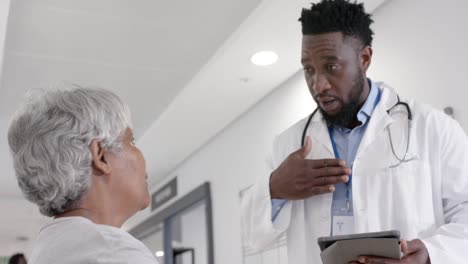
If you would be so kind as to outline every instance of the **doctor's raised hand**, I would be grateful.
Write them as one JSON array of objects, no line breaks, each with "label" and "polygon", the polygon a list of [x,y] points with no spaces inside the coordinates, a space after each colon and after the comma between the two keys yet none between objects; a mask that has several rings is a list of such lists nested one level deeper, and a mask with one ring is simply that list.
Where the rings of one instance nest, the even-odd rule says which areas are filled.
[{"label": "doctor's raised hand", "polygon": [[282,199],[295,200],[304,199],[316,195],[332,192],[335,190],[335,184],[348,182],[351,169],[345,166],[345,161],[338,159],[324,159],[312,160],[306,159],[307,155],[311,152],[312,148],[311,140],[307,136],[304,146],[296,151],[290,154],[270,176],[270,191],[272,199]]}]

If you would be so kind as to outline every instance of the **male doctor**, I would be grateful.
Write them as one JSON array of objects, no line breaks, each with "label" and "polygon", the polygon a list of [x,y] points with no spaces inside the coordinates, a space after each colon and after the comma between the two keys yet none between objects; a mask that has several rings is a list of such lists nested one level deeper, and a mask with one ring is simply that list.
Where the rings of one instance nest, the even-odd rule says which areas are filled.
[{"label": "male doctor", "polygon": [[366,73],[372,58],[372,43],[371,16],[364,11],[363,5],[343,0],[323,0],[310,8],[303,10],[300,20],[302,27],[302,62],[306,81],[312,95],[318,106],[318,111],[295,124],[277,137],[273,145],[271,174],[260,178],[243,202],[243,210],[250,246],[260,249],[270,244],[286,232],[289,264],[302,264],[321,263],[317,239],[322,236],[391,230],[399,230],[402,238],[401,249],[404,256],[400,261],[369,256],[360,256],[357,263],[468,263],[468,138],[458,123],[443,113],[423,104],[403,98],[392,89],[368,79]]}]

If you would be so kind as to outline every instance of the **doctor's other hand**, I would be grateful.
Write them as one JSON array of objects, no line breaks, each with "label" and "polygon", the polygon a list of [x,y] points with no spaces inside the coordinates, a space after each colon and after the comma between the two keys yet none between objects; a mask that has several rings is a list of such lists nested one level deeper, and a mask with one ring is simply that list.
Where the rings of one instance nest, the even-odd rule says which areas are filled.
[{"label": "doctor's other hand", "polygon": [[385,258],[369,256],[360,256],[357,262],[350,262],[353,264],[359,264],[363,263],[370,264],[430,264],[430,260],[429,255],[427,249],[422,241],[418,239],[410,241],[401,240],[401,250],[404,255],[401,260],[398,260]]},{"label": "doctor's other hand", "polygon": [[345,161],[338,159],[327,159],[311,160],[305,159],[312,149],[311,139],[307,136],[304,146],[296,151],[290,154],[282,163],[270,176],[270,193],[272,199],[282,199],[295,200],[304,199],[316,195],[332,192],[335,190],[335,184],[348,182],[351,169],[345,166]]}]

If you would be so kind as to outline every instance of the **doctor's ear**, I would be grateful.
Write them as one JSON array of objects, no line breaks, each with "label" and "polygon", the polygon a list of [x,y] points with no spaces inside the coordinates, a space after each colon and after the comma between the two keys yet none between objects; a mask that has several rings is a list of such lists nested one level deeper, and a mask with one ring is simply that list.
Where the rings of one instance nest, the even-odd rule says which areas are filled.
[{"label": "doctor's ear", "polygon": [[366,46],[360,50],[359,54],[360,66],[362,71],[365,72],[366,72],[369,67],[371,63],[373,51],[371,46]]},{"label": "doctor's ear", "polygon": [[107,162],[105,153],[106,151],[102,146],[100,142],[96,139],[93,139],[89,147],[92,155],[92,162],[93,174],[96,175],[106,175],[110,173],[111,171],[109,163]]}]

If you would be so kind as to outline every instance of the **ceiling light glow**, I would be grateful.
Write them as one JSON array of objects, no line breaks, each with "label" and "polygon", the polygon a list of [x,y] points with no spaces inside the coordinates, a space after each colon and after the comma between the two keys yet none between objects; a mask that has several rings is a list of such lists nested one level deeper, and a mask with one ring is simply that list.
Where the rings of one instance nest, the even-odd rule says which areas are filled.
[{"label": "ceiling light glow", "polygon": [[255,53],[251,58],[251,62],[256,65],[261,66],[266,66],[274,64],[278,59],[278,55],[275,52],[271,51],[262,51]]}]

